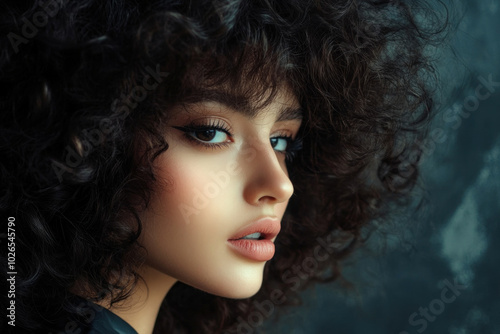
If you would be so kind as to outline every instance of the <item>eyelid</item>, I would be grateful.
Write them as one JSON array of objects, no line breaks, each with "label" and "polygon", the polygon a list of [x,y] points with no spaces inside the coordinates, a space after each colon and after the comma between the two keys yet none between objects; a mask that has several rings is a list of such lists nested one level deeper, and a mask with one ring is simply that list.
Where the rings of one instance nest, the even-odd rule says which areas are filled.
[{"label": "eyelid", "polygon": [[292,140],[294,140],[297,136],[298,131],[294,131],[287,129],[280,129],[275,131],[274,131],[270,138],[275,138],[280,137],[285,138],[289,138]]},{"label": "eyelid", "polygon": [[[181,126],[171,126],[174,128],[179,130],[183,132],[183,137],[191,143],[199,146],[205,149],[215,149],[224,147],[230,144],[233,140],[233,136],[231,128],[227,122],[217,118],[211,118],[205,117],[201,119],[197,119],[189,121],[187,125]],[[227,141],[215,142],[206,141],[201,139],[194,135],[197,132],[205,130],[214,130],[223,133],[227,136]]]},{"label": "eyelid", "polygon": [[186,125],[180,126],[171,126],[186,133],[189,132],[198,131],[206,129],[214,129],[226,133],[229,137],[233,138],[233,131],[229,123],[226,121],[217,117],[202,117],[204,118],[199,118],[191,120],[188,120]]}]

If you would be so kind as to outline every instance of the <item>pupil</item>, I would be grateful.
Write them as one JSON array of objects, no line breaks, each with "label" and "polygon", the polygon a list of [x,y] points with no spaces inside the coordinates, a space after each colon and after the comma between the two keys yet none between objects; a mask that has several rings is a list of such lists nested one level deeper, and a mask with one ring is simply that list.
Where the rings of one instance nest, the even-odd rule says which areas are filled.
[{"label": "pupil", "polygon": [[213,139],[215,136],[215,130],[211,129],[206,129],[208,130],[202,130],[197,132],[197,134],[198,138],[205,141],[209,141]]},{"label": "pupil", "polygon": [[273,148],[277,145],[278,139],[276,138],[272,138],[270,139],[271,145]]}]

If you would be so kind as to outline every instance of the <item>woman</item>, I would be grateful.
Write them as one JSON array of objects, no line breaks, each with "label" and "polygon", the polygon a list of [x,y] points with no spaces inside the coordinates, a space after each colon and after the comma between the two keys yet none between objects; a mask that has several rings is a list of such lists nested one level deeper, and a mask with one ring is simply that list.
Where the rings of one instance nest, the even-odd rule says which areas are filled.
[{"label": "woman", "polygon": [[[15,298],[3,299],[6,307],[15,302],[14,321],[3,325],[5,331],[93,333],[184,333],[252,332],[280,307],[297,301],[294,293],[314,281],[329,281],[340,277],[339,261],[346,257],[362,239],[370,222],[385,215],[393,202],[405,200],[418,175],[419,142],[432,109],[429,75],[432,69],[423,49],[433,36],[429,22],[417,22],[416,15],[433,12],[420,3],[411,6],[399,1],[156,1],[152,2],[122,1],[41,2],[10,5],[2,11],[3,31],[1,65],[2,98],[1,131],[2,208],[15,224]],[[2,264],[8,265],[8,256],[2,248]]]}]

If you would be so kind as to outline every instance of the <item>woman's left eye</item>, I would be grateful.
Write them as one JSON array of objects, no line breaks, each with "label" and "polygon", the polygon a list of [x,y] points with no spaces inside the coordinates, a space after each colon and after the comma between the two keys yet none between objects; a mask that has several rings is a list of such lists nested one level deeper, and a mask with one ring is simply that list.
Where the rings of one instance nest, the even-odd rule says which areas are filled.
[{"label": "woman's left eye", "polygon": [[302,149],[302,138],[296,138],[294,139],[290,136],[280,136],[276,137],[273,137],[270,139],[271,145],[275,151],[285,155],[286,161],[291,162],[299,151]]},{"label": "woman's left eye", "polygon": [[272,137],[274,138],[270,138],[271,146],[277,151],[282,152],[286,152],[288,147],[288,145],[291,140],[291,138],[289,137]]}]

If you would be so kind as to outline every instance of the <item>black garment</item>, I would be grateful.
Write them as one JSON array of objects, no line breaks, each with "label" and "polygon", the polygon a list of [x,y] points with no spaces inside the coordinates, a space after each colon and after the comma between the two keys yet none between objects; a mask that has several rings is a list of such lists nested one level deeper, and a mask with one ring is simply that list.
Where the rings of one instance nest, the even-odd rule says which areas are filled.
[{"label": "black garment", "polygon": [[101,312],[96,312],[96,317],[92,323],[92,327],[88,334],[137,334],[137,332],[126,322],[118,316],[112,312],[106,309],[102,308]]},{"label": "black garment", "polygon": [[101,334],[138,334],[128,323],[112,312],[92,302],[78,296],[73,296],[71,299],[71,303],[75,305],[79,310],[79,321],[68,319],[59,322],[57,328],[59,329],[49,333],[54,334],[70,333]]}]

